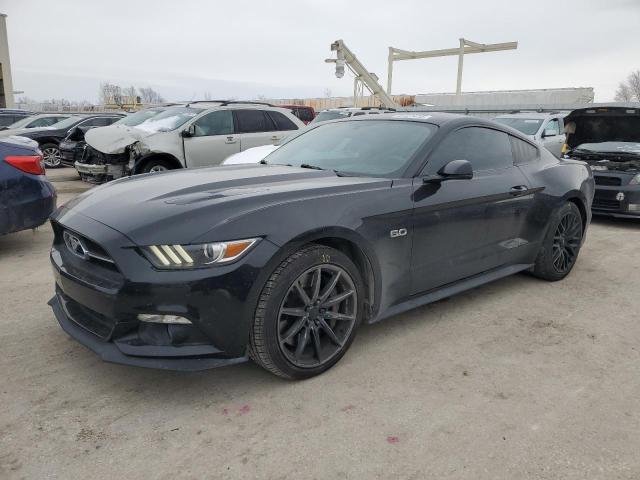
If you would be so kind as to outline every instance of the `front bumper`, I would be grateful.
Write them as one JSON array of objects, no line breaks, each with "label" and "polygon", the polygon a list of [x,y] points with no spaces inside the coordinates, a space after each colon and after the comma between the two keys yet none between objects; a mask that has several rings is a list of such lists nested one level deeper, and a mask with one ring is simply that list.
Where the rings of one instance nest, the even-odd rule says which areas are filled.
[{"label": "front bumper", "polygon": [[[235,263],[219,267],[184,271],[160,271],[153,268],[126,236],[92,219],[68,211],[55,217],[52,223],[56,237],[50,254],[55,280],[55,297],[49,302],[59,323],[66,332],[106,361],[146,367],[177,370],[201,370],[247,361],[246,348],[265,265],[278,249],[266,240],[259,242],[248,255]],[[100,257],[81,258],[68,249],[61,238],[64,229],[81,236],[88,251]],[[138,314],[178,315],[188,319],[192,325],[156,324],[138,321]],[[91,232],[91,239],[79,232]]]},{"label": "front bumper", "polygon": [[122,347],[127,343],[106,341],[82,327],[69,313],[65,308],[65,303],[60,294],[56,294],[48,303],[51,307],[58,322],[67,334],[98,355],[102,360],[107,362],[141,367],[180,371],[198,371],[241,363],[248,360],[247,356],[232,358],[219,358],[205,354],[200,355],[180,356],[179,346],[171,352],[166,348],[150,345],[146,346],[142,345],[137,346],[145,356],[131,354],[135,352],[124,353]]},{"label": "front bumper", "polygon": [[77,161],[72,165],[78,172],[83,180],[87,180],[93,183],[102,183],[125,176],[128,173],[126,165],[116,164],[98,164],[82,163]]},{"label": "front bumper", "polygon": [[[628,185],[628,179],[623,175],[614,175],[611,171],[606,176],[602,174],[601,178],[613,179],[620,178],[620,185],[608,185],[596,184],[595,194],[592,206],[592,212],[596,215],[601,215],[622,218],[640,218],[640,185]],[[597,180],[598,175],[594,174],[594,178]]]}]

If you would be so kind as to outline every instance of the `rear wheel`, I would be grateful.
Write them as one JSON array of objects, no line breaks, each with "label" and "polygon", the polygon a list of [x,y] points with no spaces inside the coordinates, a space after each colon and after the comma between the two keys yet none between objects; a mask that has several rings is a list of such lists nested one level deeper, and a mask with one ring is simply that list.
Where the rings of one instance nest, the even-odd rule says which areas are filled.
[{"label": "rear wheel", "polygon": [[537,258],[533,272],[537,276],[546,280],[553,281],[561,280],[569,274],[576,262],[582,242],[583,229],[582,217],[578,208],[573,202],[568,202],[554,214]]},{"label": "rear wheel", "polygon": [[43,159],[44,163],[47,168],[57,168],[61,166],[61,154],[58,145],[51,143],[45,143],[40,146],[43,155]]},{"label": "rear wheel", "polygon": [[274,374],[289,379],[302,379],[320,374],[336,364],[351,345],[362,317],[362,282],[358,269],[346,255],[334,249],[318,245],[305,248],[297,252],[281,263],[267,281],[258,302],[251,333],[250,353],[255,362]]}]

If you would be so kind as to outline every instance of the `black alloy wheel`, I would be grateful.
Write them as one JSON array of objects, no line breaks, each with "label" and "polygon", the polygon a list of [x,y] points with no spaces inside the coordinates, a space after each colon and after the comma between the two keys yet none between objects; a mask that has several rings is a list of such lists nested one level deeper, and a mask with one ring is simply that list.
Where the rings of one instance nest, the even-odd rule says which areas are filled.
[{"label": "black alloy wheel", "polygon": [[566,202],[551,215],[547,232],[541,244],[532,272],[537,277],[550,281],[558,281],[567,276],[575,265],[583,240],[584,229],[582,216],[577,205],[572,202]]},{"label": "black alloy wheel", "polygon": [[289,288],[280,308],[278,316],[278,337],[280,348],[287,359],[294,365],[302,368],[317,367],[329,361],[340,352],[355,325],[357,316],[357,294],[353,280],[344,269],[336,265],[325,264],[310,268],[296,278]]},{"label": "black alloy wheel", "polygon": [[561,219],[556,229],[553,239],[552,253],[553,265],[556,271],[560,274],[564,274],[570,271],[576,261],[582,238],[582,222],[579,214],[573,211],[568,211]]},{"label": "black alloy wheel", "polygon": [[333,366],[344,356],[354,339],[363,316],[365,288],[360,270],[346,254],[334,248],[317,244],[310,244],[288,256],[268,277],[259,296],[250,332],[249,355],[259,365],[274,374],[287,379],[303,379],[319,375]]}]

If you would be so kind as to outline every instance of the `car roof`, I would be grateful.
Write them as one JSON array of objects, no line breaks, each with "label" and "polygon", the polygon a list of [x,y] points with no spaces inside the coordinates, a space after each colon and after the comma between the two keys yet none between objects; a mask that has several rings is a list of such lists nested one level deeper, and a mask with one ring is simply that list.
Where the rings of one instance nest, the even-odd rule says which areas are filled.
[{"label": "car roof", "polygon": [[396,112],[385,112],[379,115],[374,115],[350,116],[345,118],[316,123],[316,128],[328,124],[342,122],[371,122],[387,120],[395,121],[416,122],[428,123],[440,127],[446,127],[444,131],[449,131],[468,126],[472,126],[485,127],[501,131],[533,145],[532,141],[528,137],[517,130],[489,119],[478,117],[459,114],[440,112],[429,112],[400,111]]}]

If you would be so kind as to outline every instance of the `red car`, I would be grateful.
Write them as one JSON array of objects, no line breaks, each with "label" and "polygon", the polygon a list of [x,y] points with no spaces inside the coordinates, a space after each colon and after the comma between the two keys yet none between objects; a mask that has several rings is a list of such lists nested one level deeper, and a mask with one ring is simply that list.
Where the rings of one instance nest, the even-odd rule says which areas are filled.
[{"label": "red car", "polygon": [[305,125],[312,121],[315,117],[315,111],[313,107],[302,105],[277,105],[278,107],[290,109],[294,115],[300,119]]}]

